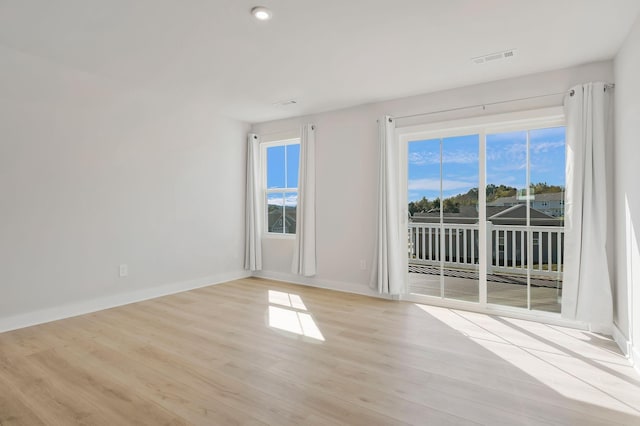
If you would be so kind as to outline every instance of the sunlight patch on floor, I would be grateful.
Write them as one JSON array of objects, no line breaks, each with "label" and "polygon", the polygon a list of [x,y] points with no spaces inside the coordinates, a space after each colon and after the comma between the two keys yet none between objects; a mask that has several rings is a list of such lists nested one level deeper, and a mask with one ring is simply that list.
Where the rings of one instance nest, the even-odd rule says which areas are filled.
[{"label": "sunlight patch on floor", "polygon": [[524,320],[512,319],[425,305],[415,304],[421,310],[445,324],[542,384],[568,398],[626,413],[638,415],[640,411],[635,407],[640,407],[640,382],[623,355],[614,351],[611,342],[605,338],[587,332],[561,328]]},{"label": "sunlight patch on floor", "polygon": [[280,305],[296,309],[306,311],[307,309],[300,296],[299,295],[283,292],[272,290],[268,290],[269,303],[272,304]]},{"label": "sunlight patch on floor", "polygon": [[310,313],[306,312],[307,308],[299,295],[270,290],[268,291],[269,297],[268,321],[270,327],[280,330],[311,338],[323,342],[325,339]]}]

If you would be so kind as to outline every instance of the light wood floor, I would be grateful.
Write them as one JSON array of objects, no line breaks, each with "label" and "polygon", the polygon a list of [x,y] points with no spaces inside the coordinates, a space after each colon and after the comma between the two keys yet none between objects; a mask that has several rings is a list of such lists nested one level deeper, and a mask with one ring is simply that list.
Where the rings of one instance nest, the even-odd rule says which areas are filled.
[{"label": "light wood floor", "polygon": [[566,328],[402,302],[396,302],[256,279],[245,279],[7,333],[0,334],[0,424],[88,424],[93,425],[160,424],[270,424],[275,425],[334,424],[391,425],[398,424],[484,424],[488,425],[549,424],[591,425],[640,424],[640,381],[610,338]]}]

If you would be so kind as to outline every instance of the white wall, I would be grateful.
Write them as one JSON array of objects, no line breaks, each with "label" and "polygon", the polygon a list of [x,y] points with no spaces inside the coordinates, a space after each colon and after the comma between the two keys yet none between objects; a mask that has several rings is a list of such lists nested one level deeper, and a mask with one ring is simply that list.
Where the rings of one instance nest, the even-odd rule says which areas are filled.
[{"label": "white wall", "polygon": [[[565,91],[572,85],[589,81],[612,81],[613,71],[611,62],[601,62],[573,68],[543,73],[413,97],[291,119],[255,124],[252,130],[261,135],[289,131],[307,121],[317,124],[316,140],[317,182],[317,243],[318,275],[311,279],[303,279],[290,275],[290,268],[293,245],[292,240],[263,240],[264,270],[261,275],[369,294],[370,266],[374,248],[376,181],[376,154],[377,134],[376,119],[385,114],[397,116]],[[562,96],[556,96],[486,108],[485,114],[563,104]],[[430,117],[431,122],[482,114],[481,108],[453,114],[441,114]],[[360,270],[360,259],[366,260],[367,270]]]},{"label": "white wall", "polygon": [[[248,124],[215,116],[207,105],[192,103],[164,93],[143,93],[127,91],[116,81],[111,81],[0,47],[0,236],[0,330],[36,322],[194,286],[245,275],[242,269],[245,140]],[[129,277],[119,279],[118,266],[123,262],[129,265]]]},{"label": "white wall", "polygon": [[630,338],[635,346],[635,357],[636,365],[640,364],[640,189],[640,173],[638,169],[638,161],[640,155],[640,19],[639,17],[614,61],[616,87],[615,92],[616,127],[615,154],[615,175],[616,271],[616,296],[617,312],[616,323],[626,338]]}]

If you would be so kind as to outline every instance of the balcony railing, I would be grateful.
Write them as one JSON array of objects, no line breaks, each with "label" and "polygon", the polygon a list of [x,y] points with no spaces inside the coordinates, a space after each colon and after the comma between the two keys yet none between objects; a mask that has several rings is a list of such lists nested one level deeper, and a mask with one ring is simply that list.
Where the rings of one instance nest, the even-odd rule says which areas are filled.
[{"label": "balcony railing", "polygon": [[[564,245],[564,228],[557,226],[539,226],[497,225],[487,222],[487,233],[490,237],[487,242],[487,261],[488,273],[526,274],[529,268],[532,275],[543,276],[561,277]],[[439,266],[442,261],[445,267],[460,269],[479,269],[479,233],[478,224],[464,224],[446,223],[442,225],[435,223],[419,223],[411,222],[408,226],[408,255],[410,264]]]}]

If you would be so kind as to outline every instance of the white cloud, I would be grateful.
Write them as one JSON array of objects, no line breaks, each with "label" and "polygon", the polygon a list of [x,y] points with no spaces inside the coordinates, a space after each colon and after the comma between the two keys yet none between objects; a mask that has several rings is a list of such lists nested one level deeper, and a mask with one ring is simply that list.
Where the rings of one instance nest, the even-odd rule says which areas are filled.
[{"label": "white cloud", "polygon": [[[408,189],[411,191],[440,191],[440,179],[432,179],[426,178],[424,179],[419,179],[409,180],[408,185]],[[462,189],[469,189],[473,187],[477,187],[477,183],[454,180],[442,180],[442,187],[443,191]]]},{"label": "white cloud", "polygon": [[408,160],[410,164],[419,166],[426,165],[432,165],[439,164],[440,160],[440,153],[438,152],[420,151],[422,152],[413,152],[409,153]]},{"label": "white cloud", "polygon": [[526,161],[526,143],[514,143],[502,146],[496,146],[492,145],[487,147],[487,162],[496,162],[501,161],[503,162]]},{"label": "white cloud", "polygon": [[[487,161],[497,162],[498,161],[510,162],[515,161],[526,161],[526,143],[514,143],[503,146],[492,146],[487,148]],[[530,143],[530,152],[532,155],[539,154],[548,153],[565,147],[565,141],[546,141],[542,142]]]},{"label": "white cloud", "polygon": [[554,142],[538,142],[530,144],[530,150],[532,154],[546,153],[552,150],[565,147],[565,141],[556,141]]},{"label": "white cloud", "polygon": [[273,197],[269,196],[268,203],[269,205],[273,205],[282,206],[283,204],[288,207],[297,206],[297,194],[294,195],[288,194],[287,195],[284,199],[284,203],[282,196],[280,196],[274,195]]},{"label": "white cloud", "polygon": [[446,151],[446,149],[443,153],[443,163],[462,164],[472,164],[478,162],[478,156],[477,152],[472,152],[464,150]]},{"label": "white cloud", "polygon": [[[478,156],[477,152],[459,149],[451,151],[445,149],[442,156],[442,163],[447,164],[472,164],[478,162]],[[410,164],[418,166],[427,165],[436,165],[440,164],[440,151],[421,151],[419,152],[410,152],[408,158]]]},{"label": "white cloud", "polygon": [[409,180],[408,185],[408,189],[411,191],[440,191],[440,179],[416,179],[414,180]]}]

